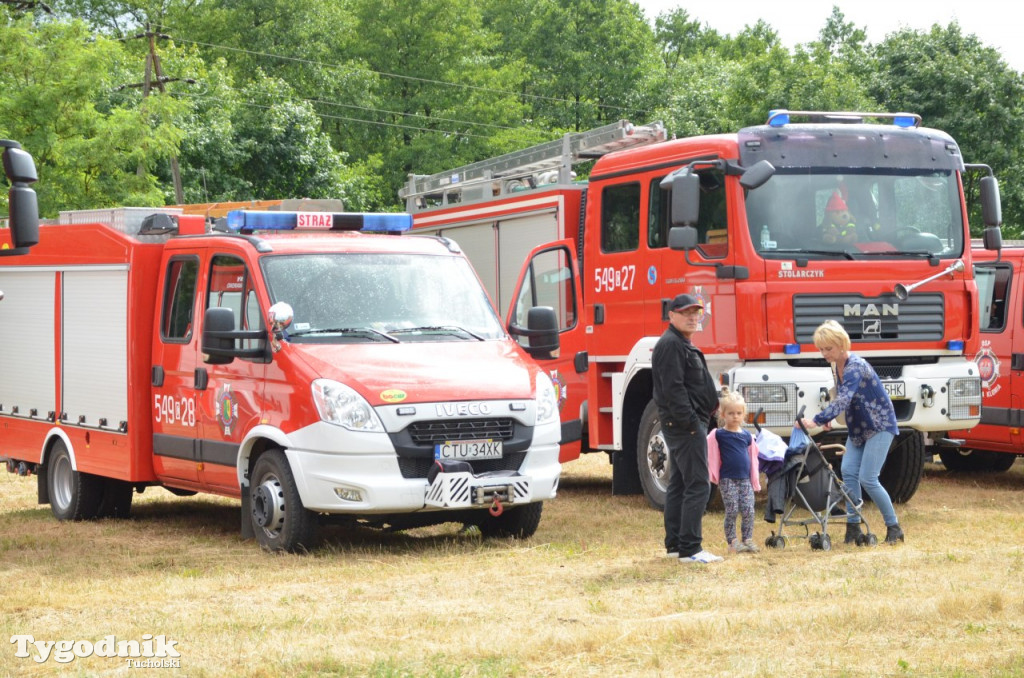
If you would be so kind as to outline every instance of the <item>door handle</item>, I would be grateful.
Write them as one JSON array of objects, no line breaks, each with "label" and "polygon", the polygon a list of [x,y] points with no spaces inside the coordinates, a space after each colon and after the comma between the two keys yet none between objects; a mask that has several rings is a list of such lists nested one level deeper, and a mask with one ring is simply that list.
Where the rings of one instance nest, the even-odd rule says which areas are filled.
[{"label": "door handle", "polygon": [[206,390],[209,382],[209,378],[207,370],[204,368],[196,368],[194,372],[194,389],[201,391]]}]

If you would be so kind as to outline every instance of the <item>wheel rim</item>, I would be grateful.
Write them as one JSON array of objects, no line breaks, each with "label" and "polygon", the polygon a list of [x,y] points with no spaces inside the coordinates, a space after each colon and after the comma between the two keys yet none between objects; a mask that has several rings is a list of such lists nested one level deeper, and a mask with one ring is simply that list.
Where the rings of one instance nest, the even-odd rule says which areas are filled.
[{"label": "wheel rim", "polygon": [[267,536],[273,538],[279,536],[284,525],[285,517],[285,503],[281,484],[277,476],[269,475],[254,489],[252,497],[252,512],[255,524],[265,532]]},{"label": "wheel rim", "polygon": [[646,456],[648,472],[656,487],[663,492],[667,491],[667,480],[669,473],[669,461],[665,439],[659,429],[648,441]]},{"label": "wheel rim", "polygon": [[71,505],[72,497],[72,485],[74,470],[67,455],[61,454],[52,462],[51,477],[50,498],[52,503],[56,505],[59,510],[64,511]]}]

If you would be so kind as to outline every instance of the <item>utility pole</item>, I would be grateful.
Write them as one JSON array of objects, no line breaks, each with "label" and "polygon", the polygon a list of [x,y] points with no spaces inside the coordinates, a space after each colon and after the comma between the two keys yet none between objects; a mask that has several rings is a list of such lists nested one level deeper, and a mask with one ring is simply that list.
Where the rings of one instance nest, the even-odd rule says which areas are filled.
[{"label": "utility pole", "polygon": [[[148,50],[145,63],[144,82],[120,86],[114,89],[119,90],[129,87],[141,87],[143,91],[143,98],[148,97],[154,84],[161,93],[166,93],[165,82],[183,81],[192,84],[197,82],[193,79],[169,78],[163,74],[159,56],[156,52],[156,39],[170,39],[169,35],[153,32],[147,23],[146,31],[126,39],[148,38]],[[178,160],[176,156],[171,156],[171,167],[176,201],[179,205],[184,203],[184,199]],[[144,169],[140,162],[138,170],[140,176],[144,173]]]}]

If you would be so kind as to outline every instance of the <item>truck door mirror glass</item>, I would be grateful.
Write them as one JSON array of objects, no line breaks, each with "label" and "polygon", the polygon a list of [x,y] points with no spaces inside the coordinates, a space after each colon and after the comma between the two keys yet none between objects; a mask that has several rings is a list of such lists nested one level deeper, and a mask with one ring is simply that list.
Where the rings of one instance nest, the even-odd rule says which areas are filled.
[{"label": "truck door mirror glass", "polygon": [[761,160],[756,163],[744,171],[740,179],[740,183],[742,187],[748,190],[758,188],[770,179],[775,173],[775,168],[768,160]]},{"label": "truck door mirror glass", "polygon": [[270,308],[268,312],[268,326],[276,333],[290,326],[294,317],[294,312],[292,306],[285,302],[276,302]]},{"label": "truck door mirror glass", "polygon": [[698,175],[690,171],[685,171],[674,174],[671,184],[670,223],[674,226],[691,226],[697,223],[699,216],[700,190],[700,180]]},{"label": "truck door mirror glass", "polygon": [[234,316],[233,312],[230,308],[222,307],[211,307],[206,310],[204,317],[204,326],[202,336],[202,352],[206,355],[205,362],[212,364],[229,364],[234,358],[235,352],[235,341],[232,335],[235,329]]},{"label": "truck door mirror glass", "polygon": [[980,189],[983,220],[986,227],[996,227],[1000,226],[1002,222],[1000,193],[997,179],[992,176],[985,176],[980,179]]},{"label": "truck door mirror glass", "polygon": [[29,247],[38,244],[39,237],[38,222],[38,208],[36,192],[28,186],[37,180],[37,174],[32,156],[21,148],[16,142],[4,140],[0,142],[4,146],[3,157],[4,172],[11,183],[9,194],[9,219],[12,243],[14,249]]},{"label": "truck door mirror glass", "polygon": [[986,250],[1002,250],[1002,241],[1001,230],[997,227],[985,227],[983,234],[983,245]]},{"label": "truck door mirror glass", "polygon": [[670,229],[669,233],[668,242],[669,248],[673,250],[682,250],[687,251],[696,248],[698,241],[698,233],[696,227],[687,225],[689,226],[676,226]]},{"label": "truck door mirror glass", "polygon": [[554,309],[546,306],[537,306],[529,309],[527,314],[528,344],[525,350],[535,359],[540,360],[553,359],[560,345],[558,319]]}]

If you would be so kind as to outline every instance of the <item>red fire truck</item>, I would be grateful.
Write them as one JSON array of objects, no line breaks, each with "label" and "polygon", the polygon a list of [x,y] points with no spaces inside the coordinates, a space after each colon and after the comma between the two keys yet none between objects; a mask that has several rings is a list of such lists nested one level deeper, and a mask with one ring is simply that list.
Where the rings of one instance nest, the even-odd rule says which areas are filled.
[{"label": "red fire truck", "polygon": [[1024,305],[1022,281],[1024,277],[1024,244],[1019,242],[995,252],[978,247],[974,251],[974,271],[979,290],[979,319],[981,334],[980,345],[974,357],[982,381],[983,397],[982,417],[978,425],[969,430],[951,432],[950,437],[962,440],[960,448],[942,448],[939,454],[945,466],[952,471],[1007,471],[1024,449],[1024,410],[1021,403],[1024,398]]},{"label": "red fire truck", "polygon": [[[484,535],[528,536],[537,529],[543,501],[555,497],[560,471],[558,405],[551,380],[505,331],[470,264],[452,240],[395,234],[412,226],[409,215],[240,211],[211,231],[203,217],[141,207],[62,213],[59,225],[39,227],[39,243],[27,255],[0,260],[0,324],[8,330],[0,356],[0,454],[11,472],[37,475],[39,502],[49,503],[58,520],[128,515],[134,492],[159,484],[176,494],[212,493],[242,499],[242,534],[254,535],[266,549],[295,551],[311,545],[318,522],[331,517],[392,530],[453,521],[478,526]],[[539,355],[557,347],[558,333],[536,331],[530,350]],[[532,323],[553,328],[553,312],[542,308]]]},{"label": "red fire truck", "polygon": [[[625,121],[449,171],[410,177],[401,194],[419,232],[440,234],[461,244],[514,331],[532,307],[554,307],[562,340],[559,355],[543,363],[557,386],[563,422],[582,422],[580,441],[563,438],[562,462],[589,450],[608,452],[613,468],[613,493],[644,492],[653,506],[662,505],[667,477],[667,455],[651,393],[651,350],[667,323],[666,302],[683,291],[704,299],[708,313],[696,340],[721,384],[741,393],[762,425],[787,436],[801,408],[810,416],[825,406],[833,379],[811,336],[824,319],[837,319],[851,335],[854,350],[874,365],[892,398],[901,429],[881,478],[895,501],[907,501],[917,489],[926,456],[925,433],[972,426],[980,419],[981,383],[972,358],[979,344],[967,213],[961,179],[965,166],[956,142],[942,131],[924,128],[918,115],[775,111],[763,125],[744,128],[737,133],[668,140],[662,125],[635,126]],[[998,186],[991,176],[982,182],[988,224],[998,234]],[[573,164],[596,157],[586,182],[573,181]],[[846,211],[841,238],[827,221]]]}]

